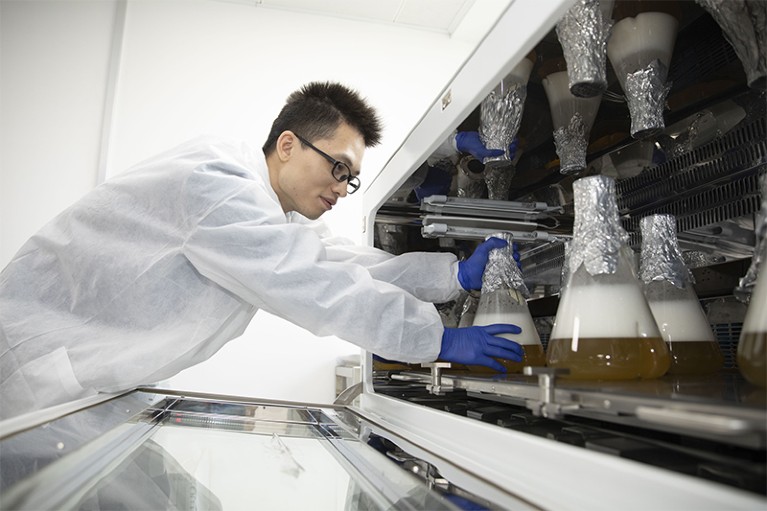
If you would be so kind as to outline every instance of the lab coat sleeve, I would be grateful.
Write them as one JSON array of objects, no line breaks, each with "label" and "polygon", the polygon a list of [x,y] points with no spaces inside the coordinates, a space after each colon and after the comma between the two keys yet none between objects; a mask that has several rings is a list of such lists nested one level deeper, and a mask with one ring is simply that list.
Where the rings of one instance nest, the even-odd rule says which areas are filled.
[{"label": "lab coat sleeve", "polygon": [[457,276],[458,264],[455,255],[448,253],[413,252],[396,256],[374,247],[355,245],[350,240],[339,237],[333,237],[322,221],[309,221],[301,217],[303,222],[319,234],[325,247],[327,260],[357,264],[366,268],[374,279],[393,284],[407,291],[422,300],[434,303],[444,303],[455,299],[460,295],[461,289]]},{"label": "lab coat sleeve", "polygon": [[[457,298],[460,293],[460,285],[457,277],[458,265],[455,255],[448,253],[411,252],[395,256],[373,247],[337,246],[327,248],[328,257],[333,260],[353,262],[357,261],[366,268],[373,278],[393,284],[407,291],[422,300],[434,303],[443,303]],[[372,255],[372,250],[386,255],[377,258]]]},{"label": "lab coat sleeve", "polygon": [[184,244],[184,253],[200,274],[244,300],[292,322],[319,336],[334,335],[384,357],[415,363],[435,360],[440,350],[443,327],[440,317],[434,306],[391,284],[374,278],[368,270],[359,264],[329,260],[320,237],[312,229],[300,224],[286,224],[284,216],[261,205],[272,200],[258,185],[249,185],[219,202],[198,221]]}]

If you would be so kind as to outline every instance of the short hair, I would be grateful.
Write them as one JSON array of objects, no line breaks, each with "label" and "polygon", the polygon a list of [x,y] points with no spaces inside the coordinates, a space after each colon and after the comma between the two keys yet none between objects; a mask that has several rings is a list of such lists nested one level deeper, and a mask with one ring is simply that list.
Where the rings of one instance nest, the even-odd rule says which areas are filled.
[{"label": "short hair", "polygon": [[326,82],[311,82],[290,94],[278,116],[274,121],[267,139],[262,148],[265,155],[269,155],[276,147],[276,142],[282,131],[291,130],[310,141],[331,137],[343,121],[361,133],[366,147],[373,147],[381,141],[381,122],[374,108],[368,104],[356,91],[338,83]]}]

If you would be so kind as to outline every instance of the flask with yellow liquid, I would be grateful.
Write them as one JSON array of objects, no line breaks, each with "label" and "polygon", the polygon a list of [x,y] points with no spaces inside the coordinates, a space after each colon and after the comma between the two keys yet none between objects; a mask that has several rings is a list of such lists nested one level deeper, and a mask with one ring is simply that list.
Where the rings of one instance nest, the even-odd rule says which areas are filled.
[{"label": "flask with yellow liquid", "polygon": [[[512,336],[501,335],[520,344],[523,349],[523,358],[521,362],[515,362],[511,360],[498,360],[511,373],[521,373],[524,366],[545,366],[545,354],[526,301],[528,292],[520,269],[513,258],[513,237],[507,233],[496,233],[491,236],[506,239],[508,246],[490,251],[487,264],[483,276],[483,282],[479,301],[475,315],[473,325],[482,326],[498,323],[506,323],[518,325],[522,330],[520,334]],[[479,366],[469,366],[472,372],[484,372],[493,370]]]},{"label": "flask with yellow liquid", "polygon": [[714,373],[722,368],[724,360],[707,318],[693,288],[693,277],[683,260],[677,237],[676,218],[672,215],[652,215],[642,219],[641,224],[642,241],[640,275],[645,296],[671,356],[671,365],[668,373],[676,375],[696,375]]},{"label": "flask with yellow liquid", "polygon": [[565,291],[561,296],[547,351],[547,366],[570,369],[569,378],[603,380],[647,379],[660,377],[668,370],[670,363],[669,354],[638,281],[633,262],[633,253],[627,244],[628,235],[621,226],[615,195],[615,181],[607,176],[590,176],[576,180],[573,184],[575,215],[573,237],[568,250],[568,280]]},{"label": "flask with yellow liquid", "polygon": [[750,295],[748,307],[741,332],[737,352],[737,362],[739,370],[746,380],[761,387],[767,387],[767,277],[765,277],[765,260],[767,260],[767,176],[762,181],[762,202],[761,211],[756,221],[755,232],[758,240],[754,253],[751,266],[746,276],[741,280],[740,287],[754,288]]}]

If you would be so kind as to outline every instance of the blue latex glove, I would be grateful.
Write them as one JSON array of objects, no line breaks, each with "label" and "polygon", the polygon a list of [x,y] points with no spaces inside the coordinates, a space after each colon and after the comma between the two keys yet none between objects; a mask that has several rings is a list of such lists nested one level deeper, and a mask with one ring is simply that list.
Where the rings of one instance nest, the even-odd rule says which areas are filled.
[{"label": "blue latex glove", "polygon": [[450,189],[452,177],[448,172],[438,167],[429,167],[426,177],[423,183],[414,189],[415,194],[418,200],[420,201],[427,197],[434,195],[447,195]]},{"label": "blue latex glove", "polygon": [[479,365],[486,366],[501,372],[506,372],[504,366],[492,357],[512,360],[518,362],[522,360],[523,351],[520,345],[513,341],[497,336],[499,334],[519,334],[522,330],[518,326],[510,324],[494,324],[485,326],[475,326],[463,328],[445,328],[442,338],[442,347],[438,358],[441,360],[470,365]]},{"label": "blue latex glove", "polygon": [[493,249],[502,248],[508,245],[506,241],[499,238],[491,237],[479,245],[467,260],[459,262],[458,277],[459,282],[465,291],[480,290],[482,286],[482,278],[488,259],[489,252]]},{"label": "blue latex glove", "polygon": [[518,251],[518,247],[517,243],[513,243],[512,246],[512,255],[518,267],[518,268],[522,269],[522,266],[520,261],[521,257]]},{"label": "blue latex glove", "polygon": [[[481,161],[489,157],[501,156],[505,151],[498,149],[487,149],[482,142],[478,132],[474,131],[468,131],[466,132],[458,132],[455,136],[456,147],[459,152],[467,153],[471,154],[475,158]],[[518,139],[516,136],[508,148],[509,159],[514,159],[518,144]]]}]

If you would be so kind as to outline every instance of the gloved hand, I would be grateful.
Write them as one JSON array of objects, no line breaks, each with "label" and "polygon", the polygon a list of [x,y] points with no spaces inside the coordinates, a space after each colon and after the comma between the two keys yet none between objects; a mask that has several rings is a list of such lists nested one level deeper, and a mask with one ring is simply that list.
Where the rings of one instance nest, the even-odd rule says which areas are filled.
[{"label": "gloved hand", "polygon": [[438,358],[445,361],[471,365],[479,365],[486,366],[501,372],[506,372],[505,367],[492,357],[512,360],[518,362],[522,361],[523,351],[520,345],[513,341],[497,336],[499,334],[519,334],[522,330],[518,326],[510,324],[493,324],[485,326],[475,326],[463,328],[445,328],[442,338],[442,347]]},{"label": "gloved hand", "polygon": [[[485,158],[503,155],[505,151],[498,149],[487,149],[482,142],[478,132],[475,131],[457,132],[455,138],[456,147],[459,152],[468,153],[482,162]],[[509,159],[513,161],[518,145],[518,137],[515,137],[508,149]]]},{"label": "gloved hand", "polygon": [[504,240],[499,238],[491,237],[479,245],[467,260],[459,262],[458,275],[458,280],[465,291],[480,290],[482,286],[482,278],[488,260],[489,252],[493,249],[506,247],[509,244]]},{"label": "gloved hand", "polygon": [[452,177],[448,172],[438,167],[429,167],[426,178],[425,178],[423,183],[416,187],[414,191],[417,198],[420,201],[427,197],[434,195],[447,195],[450,189]]}]

